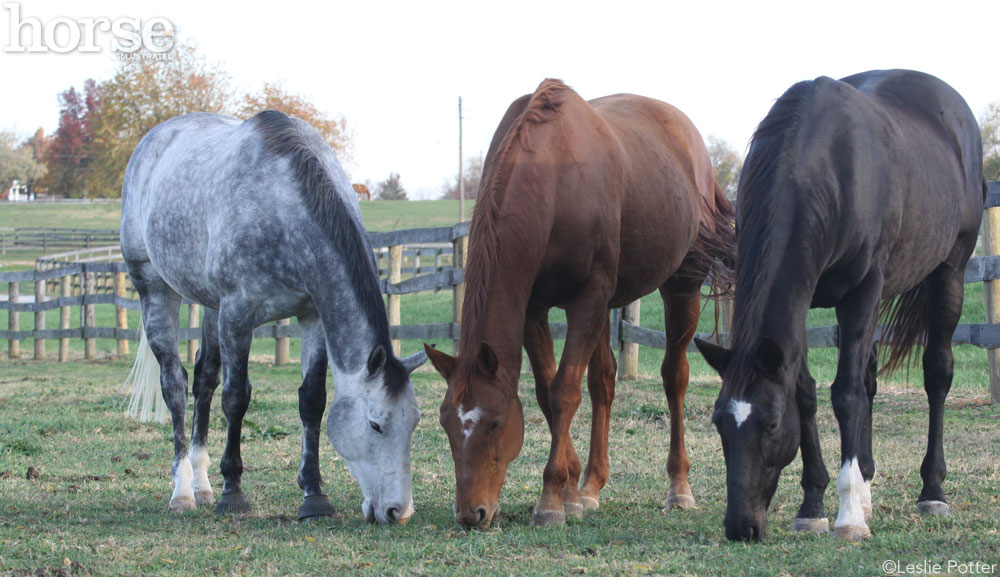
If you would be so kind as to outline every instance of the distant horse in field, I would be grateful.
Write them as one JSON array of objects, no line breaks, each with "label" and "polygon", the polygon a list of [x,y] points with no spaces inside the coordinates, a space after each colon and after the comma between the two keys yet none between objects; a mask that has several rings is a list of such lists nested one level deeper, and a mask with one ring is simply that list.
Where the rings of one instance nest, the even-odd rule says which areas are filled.
[{"label": "distant horse in field", "polygon": [[[488,527],[499,510],[498,499],[509,463],[517,456],[523,443],[524,419],[518,393],[522,345],[527,351],[535,379],[535,394],[552,433],[551,451],[544,473],[544,487],[531,522],[536,525],[564,522],[565,517],[599,507],[599,493],[609,476],[608,431],[617,368],[610,344],[609,308],[621,307],[659,288],[666,306],[667,350],[661,370],[671,418],[668,507],[695,504],[687,479],[690,464],[684,447],[683,404],[688,381],[686,350],[696,328],[702,284],[710,273],[720,282],[723,262],[731,267],[735,249],[731,208],[714,180],[713,167],[700,134],[685,115],[667,103],[624,93],[587,102],[559,80],[544,80],[535,91],[514,101],[499,125],[488,152],[471,230],[459,353],[456,358],[424,346],[435,367],[447,379],[448,389],[440,410],[440,421],[449,438],[457,474],[456,521],[467,527]],[[586,370],[593,411],[589,460],[580,488],[581,464],[570,438],[570,423],[581,401],[581,381]],[[557,370],[547,314],[552,307],[565,308],[568,322],[564,353]]]},{"label": "distant horse in field", "polygon": [[[174,443],[172,511],[182,511],[215,501],[207,474],[209,459],[205,446],[212,397],[224,367],[222,406],[228,422],[227,442],[220,466],[225,481],[216,513],[243,513],[251,509],[242,492],[241,427],[252,394],[247,369],[253,329],[264,323],[296,315],[302,331],[302,383],[298,394],[303,433],[298,483],[305,495],[299,518],[333,515],[333,507],[322,491],[318,457],[320,426],[326,403],[326,376],[329,365],[337,389],[328,420],[328,436],[364,492],[363,511],[369,521],[403,522],[413,513],[410,468],[410,441],[420,416],[408,374],[425,359],[423,351],[402,361],[392,355],[387,320],[372,252],[353,191],[333,153],[314,129],[302,121],[268,110],[246,121],[214,114],[191,114],[169,120],[150,131],[134,150],[124,178],[121,245],[129,273],[140,296],[143,321],[150,346],[161,368],[161,391],[172,416]],[[195,369],[192,444],[189,452],[184,428],[187,397],[187,375],[178,356],[178,316],[182,297],[204,306],[203,335]]]},{"label": "distant horse in field", "polygon": [[696,344],[724,381],[712,418],[722,438],[727,468],[728,497],[724,531],[731,540],[759,540],[766,534],[768,508],[782,470],[802,448],[804,499],[792,528],[798,530],[829,531],[822,497],[830,479],[821,457],[815,419],[816,387],[807,367],[806,316],[810,307],[835,307],[839,326],[839,358],[830,396],[841,434],[841,470],[836,484],[840,502],[834,533],[855,541],[871,534],[866,521],[872,515],[870,482],[876,470],[872,454],[872,401],[876,392],[877,352],[873,344],[881,309],[886,324],[882,340],[892,339],[882,372],[891,372],[904,362],[912,347],[924,341],[924,384],[930,406],[928,445],[921,469],[923,488],[916,507],[919,513],[943,514],[949,512],[941,485],[946,473],[942,442],[944,404],[953,376],[952,336],[962,311],[964,269],[976,243],[986,190],[982,174],[982,148],[976,120],[961,96],[940,80],[916,71],[869,71],[837,81],[824,77],[794,85],[777,101],[754,134],[739,185],[738,254],[732,350],[700,341]]},{"label": "distant horse in field", "polygon": [[363,200],[367,201],[371,201],[371,194],[369,189],[366,185],[362,184],[352,184],[353,189],[359,202]]}]

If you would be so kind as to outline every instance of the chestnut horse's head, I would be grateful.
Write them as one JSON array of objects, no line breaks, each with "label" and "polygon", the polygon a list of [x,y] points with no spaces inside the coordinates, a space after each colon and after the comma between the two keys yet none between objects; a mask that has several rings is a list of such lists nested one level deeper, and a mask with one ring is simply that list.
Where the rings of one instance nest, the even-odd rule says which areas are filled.
[{"label": "chestnut horse's head", "polygon": [[457,523],[467,528],[488,528],[499,511],[498,499],[509,463],[517,457],[523,444],[524,422],[522,406],[517,394],[517,376],[513,380],[513,385],[504,381],[495,352],[488,344],[482,342],[474,358],[454,357],[425,345],[425,349],[435,368],[447,381],[448,389],[440,408],[440,423],[448,435],[455,466],[457,487],[454,511]]}]

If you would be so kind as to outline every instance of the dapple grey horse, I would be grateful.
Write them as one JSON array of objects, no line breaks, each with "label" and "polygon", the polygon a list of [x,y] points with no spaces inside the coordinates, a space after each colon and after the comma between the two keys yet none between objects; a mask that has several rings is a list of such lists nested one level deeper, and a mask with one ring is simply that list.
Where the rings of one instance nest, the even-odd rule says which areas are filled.
[{"label": "dapple grey horse", "polygon": [[[227,441],[221,460],[224,490],[215,509],[216,513],[244,513],[251,508],[242,492],[241,427],[251,397],[248,364],[253,328],[266,322],[296,316],[302,331],[302,384],[299,390],[299,410],[302,423],[302,450],[298,481],[305,497],[298,518],[332,515],[335,510],[322,492],[318,456],[320,426],[326,403],[326,375],[329,367],[337,389],[328,420],[328,436],[364,492],[363,512],[369,522],[405,522],[413,512],[409,445],[420,415],[408,374],[426,359],[423,352],[401,360],[393,356],[376,266],[353,190],[334,155],[317,132],[304,121],[267,110],[246,121],[215,114],[190,114],[166,121],[149,132],[134,150],[124,178],[121,246],[128,269],[139,296],[149,344],[161,368],[160,387],[172,418],[174,434],[173,489],[170,511],[185,511],[215,501],[207,474],[209,462],[206,446],[211,401],[223,368],[222,406],[228,422]],[[192,444],[189,451],[184,427],[187,398],[187,375],[178,355],[179,307],[183,297],[204,306],[203,337],[195,366]]]}]

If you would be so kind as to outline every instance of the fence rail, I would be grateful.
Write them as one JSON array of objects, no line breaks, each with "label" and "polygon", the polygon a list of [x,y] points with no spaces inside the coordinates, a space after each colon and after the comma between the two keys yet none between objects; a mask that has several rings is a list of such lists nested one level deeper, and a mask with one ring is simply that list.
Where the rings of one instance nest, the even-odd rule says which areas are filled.
[{"label": "fence rail", "polygon": [[115,244],[119,242],[119,231],[112,229],[99,230],[95,229],[57,228],[8,228],[0,230],[0,254],[6,254],[7,250],[15,248],[39,248],[45,251],[62,248],[89,248],[104,245]]},{"label": "fence rail", "polygon": [[[0,332],[0,340],[8,340],[9,357],[18,357],[21,340],[35,340],[35,358],[45,358],[45,340],[60,339],[61,352],[67,339],[114,339],[119,341],[119,351],[127,351],[127,342],[138,339],[138,331],[127,327],[125,311],[139,309],[138,299],[128,297],[131,289],[123,262],[89,262],[86,250],[52,256],[63,258],[80,257],[78,262],[58,262],[54,268],[0,274],[0,284],[8,283],[7,300],[0,302],[0,310],[8,310],[8,329]],[[380,289],[387,297],[391,334],[397,354],[400,339],[453,340],[456,347],[459,336],[469,227],[467,222],[450,227],[414,229],[369,234],[380,271]],[[989,350],[991,394],[994,402],[1000,401],[1000,298],[993,299],[994,283],[1000,279],[1000,182],[991,182],[983,227],[983,244],[988,256],[972,257],[965,271],[965,283],[984,282],[986,289],[987,323],[959,325],[952,339],[955,344],[971,344]],[[639,308],[637,302],[615,312],[611,338],[620,350],[619,366],[623,378],[635,377],[638,345],[664,349],[665,333],[638,326]],[[401,295],[450,289],[454,293],[451,321],[416,325],[400,325]],[[287,339],[301,337],[298,325],[279,323],[257,327],[254,337],[276,340],[276,360],[287,356]],[[68,319],[70,307],[83,307],[84,326],[69,329],[67,320],[60,329],[45,329],[44,314],[59,309],[63,318]],[[836,347],[838,339],[837,326],[808,328],[807,335],[809,348]],[[118,311],[116,327],[98,327],[93,324],[93,306],[114,305]],[[33,287],[35,302],[18,302],[21,283],[30,283]],[[193,326],[180,330],[180,339],[192,343],[200,338],[200,328]],[[20,330],[20,313],[34,313],[35,324],[33,330]],[[553,338],[565,338],[565,323],[552,323]],[[98,275],[113,279],[109,287],[98,288],[95,281]],[[51,287],[60,286],[60,296],[49,298]],[[196,347],[189,345],[189,356],[192,363]],[[189,310],[189,319],[197,319],[196,308]],[[723,332],[720,337],[725,340],[729,335]]]}]

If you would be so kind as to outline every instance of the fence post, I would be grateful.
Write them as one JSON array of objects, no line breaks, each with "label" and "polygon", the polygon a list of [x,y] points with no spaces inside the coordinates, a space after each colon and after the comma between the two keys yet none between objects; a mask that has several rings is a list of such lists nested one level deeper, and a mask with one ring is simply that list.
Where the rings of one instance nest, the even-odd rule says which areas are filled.
[{"label": "fence post", "polygon": [[[58,360],[60,363],[69,361],[69,337],[60,337],[59,342],[59,347]],[[70,326],[71,307],[64,304],[60,309],[60,330],[68,330]],[[64,299],[70,297],[71,287],[71,274],[60,278],[59,287],[60,285],[60,297]]]},{"label": "fence post", "polygon": [[[45,344],[45,339],[37,336],[37,331],[45,331],[45,311],[36,309],[34,317],[35,319],[35,326],[36,336],[34,339],[34,360],[42,360],[46,357]],[[45,296],[46,280],[35,281],[35,306],[37,307],[46,301]]]},{"label": "fence post", "polygon": [[277,337],[277,327],[286,326],[290,326],[290,319],[285,318],[277,321],[275,345],[275,366],[283,366],[289,364],[290,350],[290,339],[287,337]]},{"label": "fence post", "polygon": [[[123,299],[127,298],[126,272],[116,272],[114,275],[114,292],[116,299]],[[116,328],[120,331],[127,330],[128,324],[127,310],[116,302]],[[117,343],[117,354],[121,356],[129,355],[129,342],[120,334]]]},{"label": "fence post", "polygon": [[[453,247],[452,264],[454,269],[465,269],[467,264],[468,236],[463,236],[453,241]],[[465,282],[464,281],[453,286],[453,327],[459,327],[461,322],[463,302],[464,304]],[[459,354],[459,334],[453,329],[453,355]]]},{"label": "fence post", "polygon": [[[19,297],[19,286],[17,282],[11,281],[8,287],[9,304],[11,304],[11,308],[8,313],[8,327],[10,331],[15,332],[20,330],[19,321],[20,314],[14,308],[18,301]],[[10,338],[8,345],[8,355],[10,359],[20,358],[20,341],[16,338]]]},{"label": "fence post", "polygon": [[[96,339],[88,335],[95,326],[95,306],[92,304],[84,304],[84,320],[85,354],[85,360],[91,360],[96,359]],[[95,294],[95,277],[93,272],[85,272],[84,277],[85,277],[83,291],[85,302],[90,296]]]},{"label": "fence post", "polygon": [[[389,281],[390,285],[398,283],[402,280],[402,272],[403,249],[402,245],[389,246]],[[392,294],[390,289],[388,297],[388,314],[390,327],[401,325],[401,295],[397,294]],[[394,354],[398,357],[401,353],[401,341],[398,339],[392,339],[392,346]]]},{"label": "fence post", "polygon": [[[200,305],[194,303],[190,303],[188,309],[188,328],[200,328]],[[187,355],[188,363],[194,364],[197,360],[197,353],[200,343],[200,339],[189,339],[187,342]]]},{"label": "fence post", "polygon": [[[638,375],[639,344],[626,341],[624,335],[624,326],[620,333],[619,376],[619,380],[623,380],[636,379]],[[622,308],[622,314],[621,318],[623,323],[627,322],[632,324],[638,326],[640,322],[640,314],[641,300],[636,300]]]},{"label": "fence post", "polygon": [[[989,208],[984,211],[983,236],[985,252],[988,256],[1000,255],[1000,208]],[[1000,323],[1000,294],[996,294],[1000,287],[996,281],[984,281],[984,287],[987,322],[993,324]],[[992,404],[1000,404],[1000,349],[988,349],[990,394]]]}]

